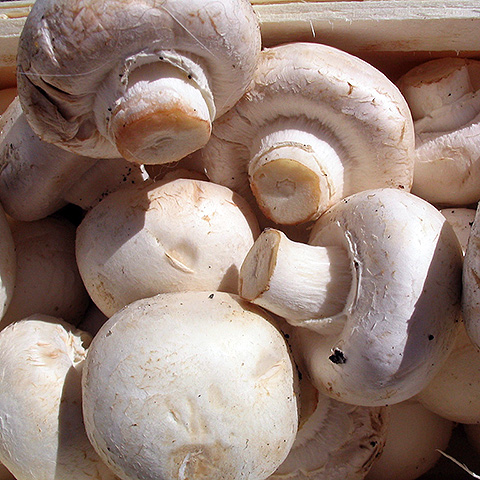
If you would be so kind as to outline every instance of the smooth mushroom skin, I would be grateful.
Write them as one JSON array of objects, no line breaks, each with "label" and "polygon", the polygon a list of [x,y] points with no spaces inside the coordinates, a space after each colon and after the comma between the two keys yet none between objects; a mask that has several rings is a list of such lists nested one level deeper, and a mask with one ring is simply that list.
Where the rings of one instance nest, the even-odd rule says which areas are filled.
[{"label": "smooth mushroom skin", "polygon": [[16,279],[12,297],[9,306],[0,323],[0,330],[4,328],[9,324],[36,313],[40,313],[53,316],[59,316],[70,323],[76,325],[82,318],[90,300],[82,280],[76,263],[75,250],[75,241],[76,229],[74,224],[64,218],[58,217],[48,217],[40,220],[29,222],[10,221],[10,226],[16,253]]},{"label": "smooth mushroom skin", "polygon": [[433,377],[447,357],[454,342],[460,310],[462,254],[458,240],[451,226],[437,209],[418,197],[398,189],[375,189],[351,195],[334,206],[321,216],[314,225],[308,245],[291,241],[279,231],[263,231],[241,265],[239,293],[242,297],[272,311],[298,327],[293,331],[309,376],[320,391],[341,401],[366,406],[378,406],[400,402],[418,393]]},{"label": "smooth mushroom skin", "polygon": [[135,300],[161,293],[174,291],[211,289],[237,293],[238,273],[244,258],[259,233],[259,228],[255,217],[246,201],[228,188],[206,181],[183,178],[179,178],[171,181],[157,182],[136,186],[126,187],[113,193],[87,213],[77,230],[76,243],[76,255],[79,271],[91,298],[105,315],[110,316],[121,308]]},{"label": "smooth mushroom skin", "polygon": [[298,423],[298,410],[296,392],[296,373],[285,339],[268,314],[233,295],[221,292],[190,292],[165,293],[134,302],[112,316],[95,336],[89,349],[83,375],[83,406],[86,430],[93,445],[105,462],[124,480],[239,479],[259,480],[267,478],[287,456],[296,435]]},{"label": "smooth mushroom skin", "polygon": [[101,461],[88,440],[83,423],[82,411],[81,374],[87,348],[91,337],[58,318],[44,315],[34,315],[10,325],[0,332],[0,362],[2,373],[2,387],[0,391],[0,459],[18,480],[115,480],[115,476]]},{"label": "smooth mushroom skin", "polygon": [[49,216],[68,204],[72,203],[84,209],[89,209],[111,192],[121,187],[127,182],[141,183],[149,178],[143,166],[135,165],[121,158],[115,159],[94,159],[71,153],[40,140],[30,127],[22,110],[17,96],[0,120],[0,199],[7,213],[14,219],[24,221],[34,221]]},{"label": "smooth mushroom skin", "polygon": [[385,445],[381,454],[374,462],[364,480],[414,480],[420,477],[434,466],[441,456],[440,451],[446,451],[455,423],[432,412],[419,403],[411,400],[389,406],[389,423],[387,428]]},{"label": "smooth mushroom skin", "polygon": [[17,79],[18,90],[22,105],[32,128],[43,140],[86,156],[104,158],[122,156],[131,162],[157,164],[175,161],[203,146],[210,136],[212,122],[235,104],[250,82],[261,46],[259,23],[251,4],[246,0],[168,0],[160,3],[153,0],[139,2],[135,0],[98,2],[93,0],[40,0],[35,3],[27,19],[19,41]]},{"label": "smooth mushroom skin", "polygon": [[0,320],[3,318],[11,302],[14,292],[15,284],[17,277],[17,255],[15,250],[15,246],[10,226],[10,224],[0,203]]},{"label": "smooth mushroom skin", "polygon": [[259,206],[266,217],[279,224],[301,224],[315,219],[325,210],[343,197],[365,189],[384,187],[400,188],[410,190],[413,178],[414,135],[412,117],[405,100],[395,85],[374,67],[352,55],[329,46],[297,42],[264,49],[251,86],[235,107],[215,122],[211,139],[198,154],[210,179],[215,182],[226,185],[246,197],[249,184]]},{"label": "smooth mushroom skin", "polygon": [[475,218],[470,233],[464,258],[462,284],[463,282],[462,297],[462,315],[468,336],[476,347],[480,348],[480,286],[478,280],[480,276],[480,257],[479,253],[480,243],[480,205],[476,208]]},{"label": "smooth mushroom skin", "polygon": [[401,77],[397,83],[413,113],[416,142],[414,177],[412,192],[438,206],[465,206],[477,202],[480,198],[480,61],[455,57],[446,57],[426,62],[412,69]]},{"label": "smooth mushroom skin", "polygon": [[388,423],[388,407],[365,407],[346,404],[335,400],[318,392],[305,375],[300,374],[299,388],[300,408],[300,421],[295,441],[286,459],[268,479],[273,480],[362,480],[369,470],[376,457],[381,454],[385,442]]}]

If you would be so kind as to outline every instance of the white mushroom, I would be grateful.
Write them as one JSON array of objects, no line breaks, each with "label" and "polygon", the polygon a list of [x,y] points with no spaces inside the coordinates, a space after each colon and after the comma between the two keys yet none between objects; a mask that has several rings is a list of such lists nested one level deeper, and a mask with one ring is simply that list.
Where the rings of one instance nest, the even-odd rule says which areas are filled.
[{"label": "white mushroom", "polygon": [[83,405],[86,431],[97,452],[123,480],[240,479],[261,480],[269,476],[286,457],[295,438],[298,422],[295,370],[285,340],[266,313],[230,294],[219,292],[179,292],[163,294],[134,302],[111,317],[95,336],[89,349],[83,374]]},{"label": "white mushroom", "polygon": [[430,411],[419,403],[414,401],[405,401],[389,407],[389,421],[387,429],[385,445],[381,454],[374,462],[365,480],[411,480],[418,479],[435,465],[441,456],[440,451],[445,451],[449,443],[455,423],[442,417]]},{"label": "white mushroom", "polygon": [[315,224],[308,244],[293,242],[278,230],[266,230],[258,238],[246,257],[241,269],[239,293],[243,298],[260,305],[283,317],[290,323],[302,327],[295,330],[296,341],[301,342],[302,354],[308,373],[319,390],[344,402],[371,406],[395,403],[415,395],[430,381],[446,359],[454,341],[460,308],[462,253],[454,231],[440,212],[424,200],[398,189],[376,189],[355,194],[344,199],[324,213]]},{"label": "white mushroom", "polygon": [[365,476],[377,456],[383,451],[388,423],[388,407],[366,407],[351,405],[339,402],[318,392],[305,375],[301,375],[299,383],[300,412],[301,412],[299,427],[295,441],[286,459],[268,479],[273,480],[362,480]]},{"label": "white mushroom", "polygon": [[85,217],[77,230],[76,253],[79,270],[91,298],[105,315],[110,316],[119,309],[135,300],[170,291],[213,289],[237,293],[238,273],[244,258],[259,233],[259,228],[255,217],[245,200],[228,188],[205,181],[179,178],[175,180],[128,187],[113,193],[91,210]]},{"label": "white mushroom", "polygon": [[[463,322],[459,322],[459,330],[455,342],[449,355],[439,371],[429,383],[415,398],[431,411],[443,417],[458,423],[480,423],[480,350],[472,342],[468,336]],[[453,228],[459,240],[463,251],[465,252],[471,227],[475,216],[475,210],[466,208],[450,208],[441,211]]]},{"label": "white mushroom", "polygon": [[0,203],[0,320],[2,319],[11,302],[14,292],[15,284],[17,276],[17,267],[15,246],[9,222]]},{"label": "white mushroom", "polygon": [[410,107],[414,118],[416,144],[414,178],[412,192],[437,205],[458,206],[476,203],[480,198],[480,61],[455,57],[445,57],[426,62],[412,69],[399,79],[398,84]]},{"label": "white mushroom", "polygon": [[40,140],[26,121],[17,96],[0,120],[0,199],[6,212],[15,219],[25,221],[34,221],[52,214],[70,202],[86,209],[90,208],[108,194],[124,185],[125,181],[139,183],[145,181],[148,177],[143,167],[135,165],[123,159],[94,159],[71,153]]},{"label": "white mushroom", "polygon": [[207,174],[212,181],[226,185],[246,197],[249,182],[260,208],[268,218],[279,224],[299,224],[317,218],[323,211],[342,198],[355,192],[371,188],[392,187],[410,190],[413,176],[414,133],[411,115],[405,100],[395,85],[377,69],[350,54],[322,44],[291,43],[264,50],[250,88],[234,108],[215,122],[211,140],[200,153]]},{"label": "white mushroom", "polygon": [[0,322],[0,330],[10,323],[36,313],[40,313],[60,317],[72,324],[78,323],[82,317],[89,303],[89,298],[79,273],[75,256],[75,238],[76,230],[75,226],[64,218],[47,217],[33,222],[11,222],[11,230],[16,253],[16,280],[12,298],[5,314]]},{"label": "white mushroom", "polygon": [[13,474],[17,480],[114,480],[114,475],[100,460],[88,440],[83,423],[81,401],[81,373],[90,337],[57,318],[41,315],[36,315],[10,325],[0,332],[0,361],[2,376],[2,387],[0,391],[0,460]]},{"label": "white mushroom", "polygon": [[233,106],[249,84],[261,46],[259,24],[251,4],[246,0],[224,0],[212,2],[197,0],[136,1],[50,0],[37,0],[28,16],[19,41],[18,54],[18,91],[29,122],[42,139],[86,156],[97,157],[122,157],[137,163],[164,163],[177,160],[203,146],[210,136],[212,121]]}]

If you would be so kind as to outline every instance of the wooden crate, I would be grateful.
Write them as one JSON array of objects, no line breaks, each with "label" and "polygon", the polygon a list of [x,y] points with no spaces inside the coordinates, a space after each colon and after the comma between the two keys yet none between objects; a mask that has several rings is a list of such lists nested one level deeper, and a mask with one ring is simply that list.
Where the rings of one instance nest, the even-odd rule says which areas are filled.
[{"label": "wooden crate", "polygon": [[[374,65],[395,81],[399,76],[410,68],[426,60],[443,56],[461,56],[480,59],[480,0],[376,0],[336,1],[282,0],[251,0],[260,20],[264,47],[268,47],[285,42],[302,41],[325,43],[354,54]],[[20,33],[34,0],[0,1],[0,88],[15,86],[15,56]],[[480,474],[480,460],[466,442],[461,426],[456,429],[448,452],[466,464]],[[468,480],[472,477],[446,458],[442,458],[434,469],[422,477],[422,480]]]}]

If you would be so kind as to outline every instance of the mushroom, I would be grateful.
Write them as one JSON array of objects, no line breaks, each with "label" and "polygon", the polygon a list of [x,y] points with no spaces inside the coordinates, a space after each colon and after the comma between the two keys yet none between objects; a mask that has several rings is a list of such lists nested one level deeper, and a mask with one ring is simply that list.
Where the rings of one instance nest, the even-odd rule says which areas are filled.
[{"label": "mushroom", "polygon": [[339,402],[317,391],[305,375],[300,374],[299,388],[300,408],[300,420],[297,434],[292,447],[286,459],[267,480],[362,480],[383,448],[388,424],[388,407],[362,407]]},{"label": "mushroom", "polygon": [[[345,196],[365,189],[388,187],[410,190],[413,174],[414,133],[410,111],[398,88],[380,71],[355,56],[326,45],[298,42],[264,49],[250,88],[235,106],[215,122],[211,139],[198,155],[210,180],[228,186],[246,198],[253,193],[260,208],[267,218],[279,224],[301,224],[317,218],[322,212]],[[247,193],[249,183],[253,192]]]},{"label": "mushroom", "polygon": [[412,192],[439,206],[462,206],[477,202],[480,198],[480,61],[455,57],[445,57],[428,61],[410,70],[399,79],[398,85],[408,103],[413,115],[416,141],[414,177]]},{"label": "mushroom", "polygon": [[421,404],[412,400],[389,406],[389,420],[386,435],[385,445],[381,454],[374,462],[364,480],[411,480],[418,479],[435,465],[441,456],[440,451],[444,451],[448,446],[455,423],[442,417],[430,411]]},{"label": "mushroom", "polygon": [[480,254],[479,250],[480,242],[480,203],[476,210],[474,221],[472,225],[465,253],[463,268],[462,312],[463,321],[465,325],[466,331],[470,339],[477,348],[480,348],[480,286],[478,280],[480,277]]},{"label": "mushroom", "polygon": [[276,229],[265,230],[257,239],[242,264],[239,281],[239,292],[242,297],[271,311],[298,327],[294,331],[308,374],[317,388],[324,393],[346,403],[374,406],[396,403],[411,397],[425,387],[445,361],[454,341],[460,309],[462,254],[458,239],[443,215],[429,203],[416,196],[398,189],[385,188],[365,191],[350,196],[333,206],[316,221],[308,244],[294,242]]},{"label": "mushroom", "polygon": [[298,419],[295,371],[285,339],[270,317],[259,308],[244,302],[235,295],[219,292],[188,291],[162,294],[133,302],[112,316],[95,336],[89,349],[83,373],[83,405],[86,431],[94,448],[115,473],[125,480],[173,480],[191,478],[243,479],[258,480],[267,478],[283,461],[291,448],[297,431]]},{"label": "mushroom", "polygon": [[17,77],[18,91],[27,118],[33,129],[43,140],[86,156],[103,158],[122,157],[141,164],[174,162],[203,146],[210,136],[212,121],[234,105],[250,82],[261,46],[259,23],[251,4],[246,0],[224,0],[212,2],[197,0],[135,1],[37,0],[26,21],[19,40]]},{"label": "mushroom", "polygon": [[11,300],[7,310],[0,322],[0,330],[4,328],[9,324],[36,313],[60,317],[72,324],[77,324],[82,318],[90,300],[79,273],[75,256],[75,239],[76,229],[74,225],[64,218],[48,217],[40,220],[29,222],[11,222],[10,226],[16,253],[16,281]]},{"label": "mushroom", "polygon": [[135,300],[170,291],[213,289],[237,293],[238,273],[244,258],[259,233],[259,228],[255,217],[246,201],[226,187],[205,181],[185,178],[179,178],[171,181],[153,182],[127,187],[114,192],[87,213],[77,230],[76,243],[76,255],[79,271],[91,298],[105,315],[109,317],[118,310]]},{"label": "mushroom", "polygon": [[0,391],[0,460],[13,474],[17,480],[49,480],[64,479],[87,480],[114,480],[115,476],[101,461],[88,440],[83,423],[81,401],[81,373],[90,337],[60,319],[44,315],[35,315],[9,325],[0,332],[0,360],[2,375],[2,387]]},{"label": "mushroom", "polygon": [[17,266],[16,264],[17,256],[14,242],[9,222],[0,203],[0,320],[3,318],[11,302],[14,292],[15,284],[17,277]]},{"label": "mushroom", "polygon": [[[439,371],[424,389],[416,395],[415,399],[420,402],[431,411],[443,417],[455,422],[467,424],[474,423],[480,423],[480,350],[472,342],[468,336],[463,322],[459,322],[459,330],[451,352]],[[475,216],[475,210],[467,208],[452,208],[440,210],[453,227],[463,251],[465,252],[471,227]]]},{"label": "mushroom", "polygon": [[91,337],[58,318],[45,315],[33,315],[10,325],[0,332],[0,363],[2,371],[2,387],[0,391],[0,460],[10,470],[17,480],[49,480],[64,479],[87,480],[115,480],[115,476],[101,461],[88,440],[83,422],[81,401],[82,397],[81,386],[82,367]]},{"label": "mushroom", "polygon": [[135,165],[123,159],[93,159],[71,153],[40,140],[26,121],[17,96],[0,120],[0,199],[6,212],[13,218],[23,221],[32,221],[47,217],[69,203],[73,203],[85,209],[89,209],[108,194],[123,185],[126,181],[139,183],[145,181],[148,177],[143,167]]}]

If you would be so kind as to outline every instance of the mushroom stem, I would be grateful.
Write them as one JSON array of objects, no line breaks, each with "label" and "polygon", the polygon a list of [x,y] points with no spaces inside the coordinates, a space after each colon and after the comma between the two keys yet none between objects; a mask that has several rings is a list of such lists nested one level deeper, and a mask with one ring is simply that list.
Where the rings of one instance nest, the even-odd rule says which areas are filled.
[{"label": "mushroom stem", "polygon": [[332,135],[327,132],[312,128],[307,122],[300,122],[294,118],[274,122],[261,132],[253,143],[248,170],[252,190],[260,207],[267,217],[280,224],[292,225],[314,220],[330,206],[333,200],[343,189],[343,166],[339,156],[339,149]]},{"label": "mushroom stem", "polygon": [[317,319],[325,319],[325,324],[333,322],[331,317],[341,313],[345,307],[353,279],[350,259],[345,249],[339,246],[320,247],[292,241],[281,231],[274,229],[266,229],[260,235],[247,255],[241,267],[239,292],[243,298],[285,318],[291,324],[299,324],[306,320],[315,319],[315,324],[322,328],[326,327]]},{"label": "mushroom stem", "polygon": [[[212,120],[215,116],[215,108],[212,94],[202,67],[190,59],[182,57],[171,59],[166,53],[160,55],[152,61],[151,56],[137,57],[128,62],[124,72],[113,74],[105,85],[97,99],[97,119],[100,114],[99,129],[103,128],[106,134],[116,146],[121,156],[132,162],[143,164],[162,164],[177,161],[205,145],[210,137]],[[117,88],[112,88],[113,81],[117,83]],[[119,77],[122,87],[118,87]]]}]

